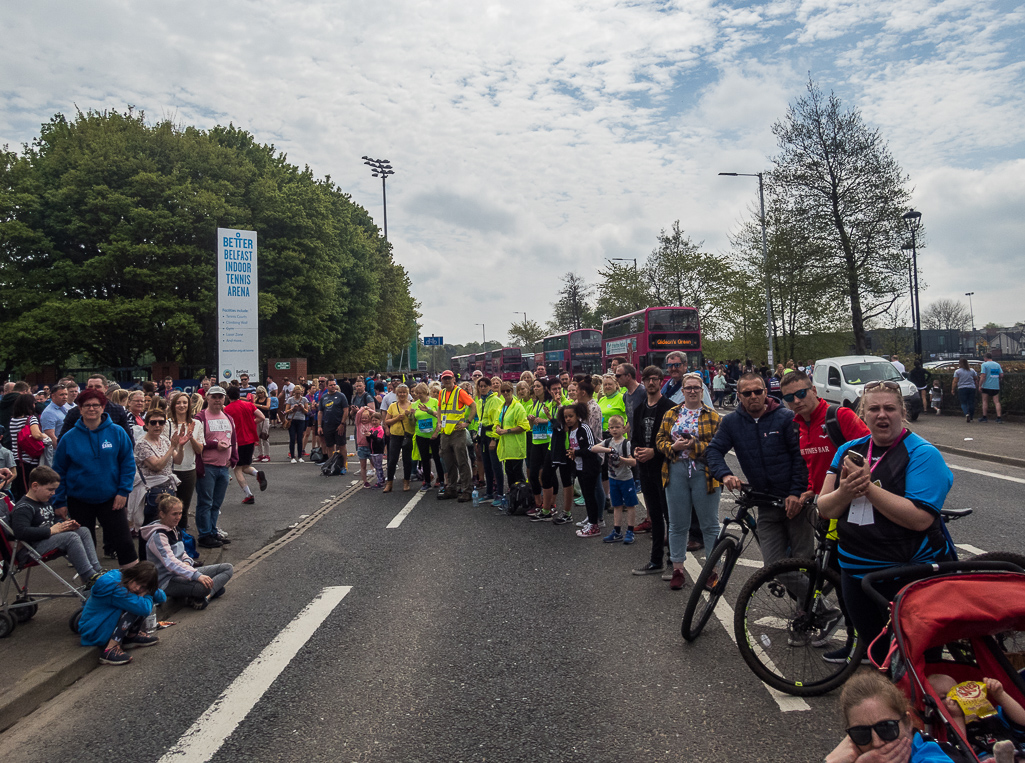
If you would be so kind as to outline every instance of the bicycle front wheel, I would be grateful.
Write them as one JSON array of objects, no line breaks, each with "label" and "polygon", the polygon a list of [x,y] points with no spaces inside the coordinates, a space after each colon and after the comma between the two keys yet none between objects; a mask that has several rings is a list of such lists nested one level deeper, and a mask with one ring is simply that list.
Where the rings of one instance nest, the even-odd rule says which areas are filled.
[{"label": "bicycle front wheel", "polygon": [[749,579],[739,594],[734,620],[735,635],[742,657],[755,674],[768,685],[786,693],[799,696],[813,696],[827,693],[844,683],[860,666],[867,647],[851,626],[840,593],[840,576],[831,569],[818,570],[815,560],[784,559],[758,572]]},{"label": "bicycle front wheel", "polygon": [[[725,591],[729,579],[740,553],[740,542],[731,535],[727,535],[717,543],[698,576],[690,595],[681,625],[682,636],[688,641],[692,641],[698,637]],[[710,578],[713,585],[708,585]]]}]

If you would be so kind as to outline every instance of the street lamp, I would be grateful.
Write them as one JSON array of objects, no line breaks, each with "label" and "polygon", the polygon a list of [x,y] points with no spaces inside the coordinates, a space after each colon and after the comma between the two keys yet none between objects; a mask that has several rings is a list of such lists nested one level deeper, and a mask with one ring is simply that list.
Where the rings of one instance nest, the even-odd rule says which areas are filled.
[{"label": "street lamp", "polygon": [[916,236],[921,224],[921,213],[911,209],[902,216],[906,223],[911,235],[913,283],[913,319],[915,331],[915,354],[918,359],[922,361],[922,344],[917,262],[917,247]]},{"label": "street lamp", "polygon": [[975,356],[977,352],[976,349],[976,342],[974,324],[974,315],[972,303],[972,297],[975,292],[969,292],[964,295],[969,297],[971,321],[971,329],[972,355]]},{"label": "street lamp", "polygon": [[637,258],[606,258],[612,262],[632,262],[634,266],[635,272],[637,269]]},{"label": "street lamp", "polygon": [[736,177],[741,176],[758,178],[760,205],[760,215],[762,238],[763,262],[765,270],[766,286],[766,333],[768,348],[768,367],[773,370],[774,364],[772,333],[772,313],[771,300],[770,277],[768,255],[763,183],[763,173],[750,173],[720,172],[718,175]]},{"label": "street lamp", "polygon": [[527,322],[527,316],[526,312],[520,311],[513,311],[515,315],[516,314],[520,314],[524,316],[524,324],[528,323]]},{"label": "street lamp", "polygon": [[484,357],[482,370],[483,370],[485,374],[490,373],[490,366],[489,359],[487,355],[487,346],[485,328],[485,323],[479,323],[475,326],[480,326],[482,329],[482,338],[484,350]]},{"label": "street lamp", "polygon": [[372,159],[365,155],[361,158],[364,160],[364,164],[370,167],[374,178],[380,177],[382,180],[382,190],[384,217],[384,237],[387,243],[388,238],[387,229],[386,178],[395,173],[387,159]]}]

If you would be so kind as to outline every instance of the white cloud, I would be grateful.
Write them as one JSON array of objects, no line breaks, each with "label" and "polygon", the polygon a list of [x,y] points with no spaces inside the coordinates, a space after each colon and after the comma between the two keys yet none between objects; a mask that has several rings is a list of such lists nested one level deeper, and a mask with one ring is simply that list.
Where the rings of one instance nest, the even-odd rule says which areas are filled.
[{"label": "white cloud", "polygon": [[[1007,205],[1022,203],[1014,184],[1022,169],[1022,13],[993,0],[918,0],[899,6],[884,1],[780,0],[752,5],[699,0],[643,1],[406,2],[186,2],[159,6],[109,2],[22,5],[0,7],[5,43],[0,50],[0,142],[26,142],[55,111],[136,106],[151,115],[206,127],[231,121],[287,152],[291,161],[329,175],[380,220],[381,190],[359,157],[389,157],[397,172],[388,182],[389,236],[423,306],[425,330],[461,342],[480,336],[474,323],[486,322],[492,339],[523,310],[543,321],[563,273],[572,270],[591,278],[606,257],[644,257],[654,245],[657,232],[677,220],[711,251],[726,248],[728,232],[758,198],[754,179],[716,177],[718,171],[758,172],[776,150],[770,127],[802,91],[808,72],[879,126],[912,179],[930,234],[924,269],[929,295],[962,292],[964,251],[974,241],[987,262],[1009,263],[1005,272],[1020,273],[1025,224]],[[1022,319],[1020,286],[994,278],[975,291],[992,290],[993,321]]]}]

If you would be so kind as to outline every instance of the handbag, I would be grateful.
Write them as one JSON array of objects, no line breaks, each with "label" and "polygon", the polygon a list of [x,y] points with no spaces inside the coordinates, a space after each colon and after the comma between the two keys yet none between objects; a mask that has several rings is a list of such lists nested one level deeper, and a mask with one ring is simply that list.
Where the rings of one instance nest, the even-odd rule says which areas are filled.
[{"label": "handbag", "polygon": [[31,419],[22,427],[17,436],[17,443],[20,457],[34,460],[38,460],[43,454],[46,446],[42,440],[38,440],[33,437],[31,433]]}]

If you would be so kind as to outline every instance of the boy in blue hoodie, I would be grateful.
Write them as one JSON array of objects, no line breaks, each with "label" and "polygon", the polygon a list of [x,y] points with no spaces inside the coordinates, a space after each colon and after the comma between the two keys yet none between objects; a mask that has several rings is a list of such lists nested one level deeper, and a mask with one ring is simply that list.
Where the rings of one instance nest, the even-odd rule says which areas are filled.
[{"label": "boy in blue hoodie", "polygon": [[102,649],[99,663],[117,666],[128,664],[132,659],[123,649],[152,646],[160,640],[142,630],[145,619],[151,612],[155,603],[165,603],[166,595],[158,587],[158,575],[154,565],[146,561],[122,570],[113,570],[102,575],[93,587],[79,620],[79,632],[83,646],[96,646]]}]

